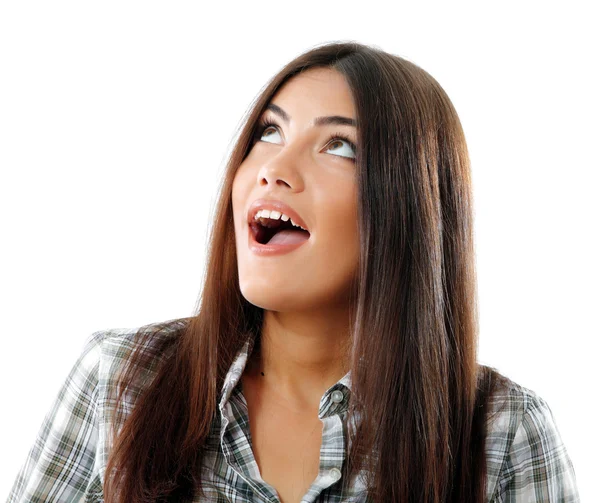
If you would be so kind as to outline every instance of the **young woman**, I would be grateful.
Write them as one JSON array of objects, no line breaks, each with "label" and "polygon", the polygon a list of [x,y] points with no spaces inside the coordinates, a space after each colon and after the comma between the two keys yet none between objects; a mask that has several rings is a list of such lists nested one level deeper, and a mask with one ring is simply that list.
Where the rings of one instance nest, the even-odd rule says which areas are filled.
[{"label": "young woman", "polygon": [[14,485],[8,501],[164,502],[205,501],[228,502],[579,502],[573,467],[545,400],[476,360],[478,332],[470,164],[461,124],[447,95],[431,76],[412,62],[355,42],[324,44],[294,59],[269,82],[250,111],[231,156],[216,211],[203,289],[196,315],[130,330],[107,330],[93,334],[62,388]]}]

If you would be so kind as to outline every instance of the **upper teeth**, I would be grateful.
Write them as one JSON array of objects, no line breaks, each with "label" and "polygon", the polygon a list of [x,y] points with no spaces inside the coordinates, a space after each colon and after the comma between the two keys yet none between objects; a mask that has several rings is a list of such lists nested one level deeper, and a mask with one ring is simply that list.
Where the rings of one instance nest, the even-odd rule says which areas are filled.
[{"label": "upper teeth", "polygon": [[286,221],[290,220],[293,225],[302,229],[306,231],[303,227],[296,223],[288,216],[278,211],[272,210],[268,210],[264,209],[262,210],[258,210],[254,217],[254,221],[260,218],[268,218],[276,220],[279,219]]}]

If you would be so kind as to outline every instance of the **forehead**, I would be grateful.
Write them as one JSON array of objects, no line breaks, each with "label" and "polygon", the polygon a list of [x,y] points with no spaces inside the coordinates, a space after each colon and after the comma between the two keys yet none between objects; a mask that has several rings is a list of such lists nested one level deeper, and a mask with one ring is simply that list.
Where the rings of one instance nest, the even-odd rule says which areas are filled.
[{"label": "forehead", "polygon": [[284,109],[291,117],[291,121],[310,120],[316,116],[331,115],[340,115],[355,118],[355,112],[352,93],[343,75],[336,70],[325,68],[313,68],[305,71],[293,77],[283,85],[281,89],[272,97],[271,102]]}]

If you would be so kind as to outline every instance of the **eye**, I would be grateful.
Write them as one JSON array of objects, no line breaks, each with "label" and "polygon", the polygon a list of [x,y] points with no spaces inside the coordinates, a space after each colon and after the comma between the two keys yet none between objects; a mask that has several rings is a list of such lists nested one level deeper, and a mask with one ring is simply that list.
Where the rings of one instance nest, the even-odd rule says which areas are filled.
[{"label": "eye", "polygon": [[[334,133],[330,138],[331,142],[328,149],[335,148],[342,157],[346,157],[354,161],[356,154],[356,149],[355,145],[345,134],[341,133]],[[346,149],[340,149],[339,146],[343,147],[346,143]]]},{"label": "eye", "polygon": [[[277,136],[279,133],[275,125],[270,123],[265,123],[261,128],[258,136],[258,140],[265,141],[269,143],[273,143],[272,138],[274,132]],[[264,140],[264,138],[271,138],[271,140]]]}]

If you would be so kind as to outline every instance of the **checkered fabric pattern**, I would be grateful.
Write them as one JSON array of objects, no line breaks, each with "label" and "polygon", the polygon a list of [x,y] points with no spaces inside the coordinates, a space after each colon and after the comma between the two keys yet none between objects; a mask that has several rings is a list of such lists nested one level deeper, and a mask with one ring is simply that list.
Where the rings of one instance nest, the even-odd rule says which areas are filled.
[{"label": "checkered fabric pattern", "polygon": [[[139,342],[138,329],[115,329],[96,332],[90,336],[44,419],[36,439],[13,484],[7,503],[54,502],[104,502],[102,486],[109,452],[107,430],[115,412],[106,399],[109,390],[115,386],[116,372]],[[547,403],[532,391],[511,381],[510,391],[493,398],[490,413],[499,412],[491,424],[486,446],[488,464],[487,483],[487,501],[494,503],[557,502],[580,502],[573,466]],[[280,501],[276,490],[262,479],[252,449],[247,408],[240,379],[253,345],[248,339],[232,364],[223,385],[219,407],[207,444],[202,476],[205,483],[207,499],[195,501],[247,503]],[[341,489],[342,466],[348,449],[343,432],[343,421],[347,414],[351,381],[350,372],[324,392],[320,402],[319,417],[323,423],[319,473],[302,499],[305,503],[322,502],[367,502],[360,475],[350,483],[351,489],[343,493]],[[181,328],[180,320],[172,320],[165,334]],[[126,411],[133,409],[136,393],[127,396]]]}]

